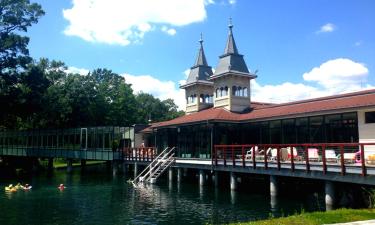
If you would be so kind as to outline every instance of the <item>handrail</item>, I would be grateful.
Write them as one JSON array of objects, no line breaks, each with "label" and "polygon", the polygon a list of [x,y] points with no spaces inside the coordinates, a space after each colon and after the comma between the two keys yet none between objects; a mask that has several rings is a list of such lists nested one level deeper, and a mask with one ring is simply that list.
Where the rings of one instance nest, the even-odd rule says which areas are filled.
[{"label": "handrail", "polygon": [[[138,176],[133,179],[132,183],[135,185],[136,185],[137,180],[141,177],[142,177],[148,173],[144,174],[144,173],[153,166],[153,163],[156,162],[156,163],[155,167],[158,163],[159,158],[163,155],[162,160],[164,156],[165,158],[165,152],[167,152],[169,148],[170,147],[166,147],[160,154],[158,154],[156,158],[141,172]],[[169,151],[170,153],[170,151],[175,149],[175,147],[174,147]]]},{"label": "handrail", "polygon": [[[357,143],[304,143],[282,144],[250,144],[218,145],[214,145],[212,165],[217,167],[219,159],[224,167],[226,167],[228,163],[235,168],[238,161],[242,162],[242,167],[251,166],[251,161],[253,169],[257,169],[257,162],[263,163],[260,166],[267,170],[270,162],[274,168],[274,164],[279,171],[281,168],[281,162],[286,163],[285,165],[290,164],[290,168],[293,173],[296,170],[295,165],[301,165],[305,164],[305,172],[311,172],[310,164],[314,164],[314,166],[320,165],[320,169],[324,175],[334,166],[339,166],[341,169],[341,175],[346,175],[346,165],[350,164],[360,169],[361,176],[367,176],[367,167],[375,164],[375,142],[361,142]],[[250,152],[251,159],[250,163],[245,162],[248,157],[248,152]],[[269,153],[264,150],[268,148],[273,150]],[[251,149],[247,151],[245,156],[244,152],[244,148]],[[262,149],[262,151],[256,150],[254,149]]]},{"label": "handrail", "polygon": [[[167,160],[171,158],[172,157],[168,155],[171,153],[172,151],[172,155],[174,155],[173,150],[174,152],[175,147],[171,148],[167,153],[165,153],[161,159],[157,159],[155,160],[156,164],[155,163],[154,167],[161,166],[165,165],[164,164],[162,160]],[[151,170],[152,169],[148,170],[148,172],[146,174],[145,173],[143,177],[145,177],[150,174],[152,177]],[[146,171],[147,170],[147,166],[146,169],[143,171]],[[164,159],[167,157],[168,156],[168,159]],[[154,161],[149,164],[152,165],[150,164],[154,162]],[[159,165],[160,164],[162,165]]]},{"label": "handrail", "polygon": [[[156,177],[154,178],[158,178],[161,174],[168,166],[174,162],[174,160],[169,160],[172,159],[173,159],[174,154],[172,151],[172,154],[164,161],[162,163],[159,168],[165,165],[166,163],[167,165],[163,170],[162,168],[161,173],[158,173],[160,174]],[[149,171],[150,175],[147,179],[148,180],[156,173],[151,173],[151,171]],[[146,173],[145,177],[147,175]]]}]

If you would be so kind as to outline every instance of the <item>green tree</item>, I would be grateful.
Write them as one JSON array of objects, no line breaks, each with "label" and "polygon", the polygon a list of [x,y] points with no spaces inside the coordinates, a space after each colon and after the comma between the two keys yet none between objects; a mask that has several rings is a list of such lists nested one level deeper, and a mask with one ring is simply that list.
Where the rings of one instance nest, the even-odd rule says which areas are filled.
[{"label": "green tree", "polygon": [[17,101],[21,92],[18,84],[20,81],[19,70],[25,69],[27,64],[31,62],[27,46],[29,42],[29,38],[21,35],[23,32],[27,32],[28,27],[38,22],[38,20],[44,13],[40,5],[35,3],[31,3],[27,0],[1,0],[0,3],[0,103],[2,106],[2,110],[0,110],[0,127],[13,127],[19,119],[17,116],[18,106],[19,102]]}]

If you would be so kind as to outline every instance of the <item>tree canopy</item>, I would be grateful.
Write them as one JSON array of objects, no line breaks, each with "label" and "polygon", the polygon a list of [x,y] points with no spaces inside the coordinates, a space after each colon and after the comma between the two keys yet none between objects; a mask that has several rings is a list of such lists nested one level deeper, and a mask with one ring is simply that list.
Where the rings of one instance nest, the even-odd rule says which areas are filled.
[{"label": "tree canopy", "polygon": [[134,94],[131,85],[126,82],[125,78],[107,69],[96,69],[85,75],[69,73],[64,62],[45,59],[35,60],[31,59],[27,46],[30,38],[21,35],[33,24],[37,23],[39,18],[45,14],[39,4],[32,3],[28,0],[1,0],[0,5],[0,101],[2,109],[0,113],[0,129],[60,128],[65,127],[96,126],[125,126],[137,123],[148,123],[150,119],[154,122],[171,119],[184,114],[179,110],[171,98],[163,101],[148,94],[142,93]]}]

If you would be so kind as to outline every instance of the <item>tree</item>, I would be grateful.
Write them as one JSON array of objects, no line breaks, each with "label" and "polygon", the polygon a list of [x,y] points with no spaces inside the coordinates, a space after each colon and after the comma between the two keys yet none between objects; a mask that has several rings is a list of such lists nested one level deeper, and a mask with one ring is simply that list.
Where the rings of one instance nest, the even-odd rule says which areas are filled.
[{"label": "tree", "polygon": [[156,98],[150,94],[145,93],[141,93],[136,96],[138,106],[137,115],[137,123],[148,123],[148,120],[151,120],[151,122],[156,122],[168,120],[173,119],[184,114],[184,111],[178,111],[177,106],[172,99],[167,99],[161,102],[160,99]]},{"label": "tree", "polygon": [[38,20],[44,13],[44,12],[39,4],[35,3],[30,4],[30,0],[2,0],[0,3],[0,74],[14,72],[19,68],[24,68],[31,60],[27,47],[29,42],[29,38],[25,36],[21,36],[19,32],[27,32],[28,27],[38,22]]},{"label": "tree", "polygon": [[1,0],[0,3],[0,103],[2,107],[0,111],[0,127],[11,127],[15,125],[19,119],[17,116],[19,95],[21,92],[18,85],[20,81],[19,70],[21,69],[25,69],[27,64],[31,62],[27,46],[30,38],[21,35],[22,32],[27,32],[27,29],[33,24],[38,22],[38,18],[45,14],[39,5],[35,3],[31,4],[28,0]]}]

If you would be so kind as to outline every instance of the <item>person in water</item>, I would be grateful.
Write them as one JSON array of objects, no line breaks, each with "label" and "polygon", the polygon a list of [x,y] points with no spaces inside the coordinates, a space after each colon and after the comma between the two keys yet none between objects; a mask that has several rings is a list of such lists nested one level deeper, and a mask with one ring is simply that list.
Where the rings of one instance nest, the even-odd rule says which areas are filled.
[{"label": "person in water", "polygon": [[58,187],[59,190],[61,191],[65,189],[66,187],[65,188],[64,184],[60,184]]},{"label": "person in water", "polygon": [[23,191],[24,189],[26,191],[31,189],[33,187],[28,184],[24,184],[26,185],[23,187]]}]

